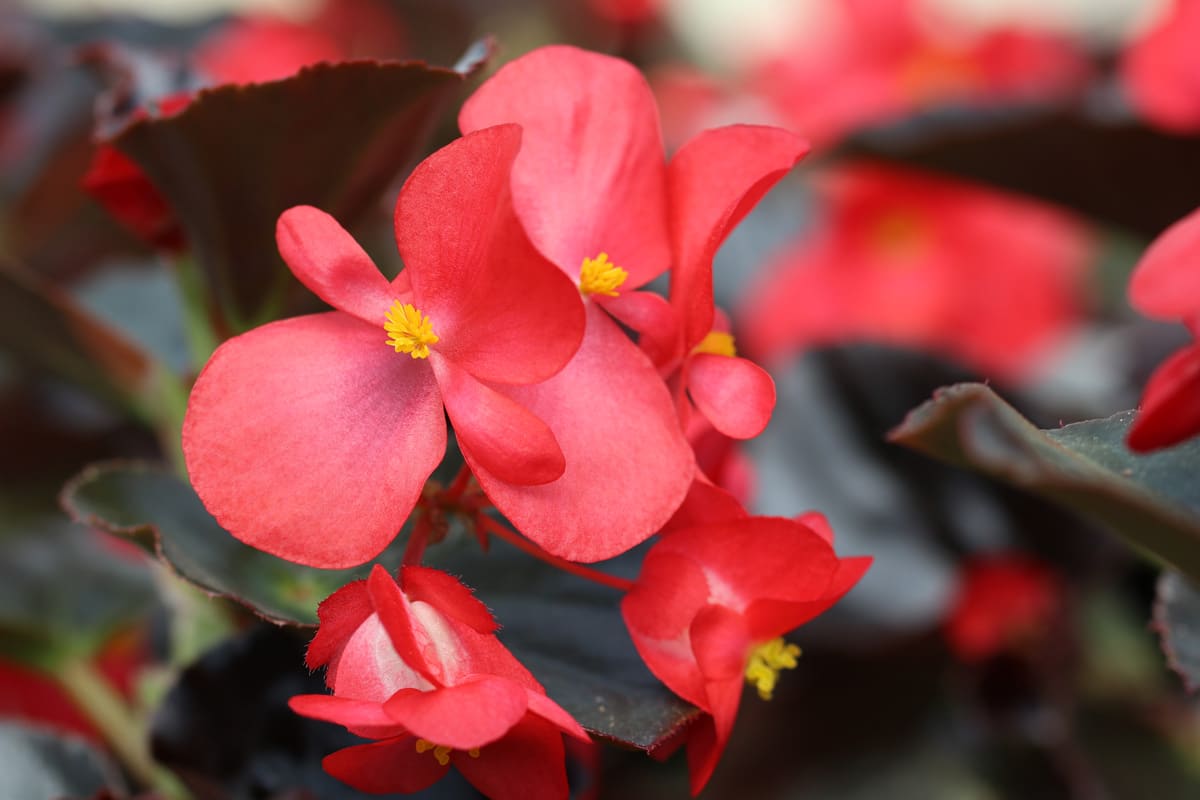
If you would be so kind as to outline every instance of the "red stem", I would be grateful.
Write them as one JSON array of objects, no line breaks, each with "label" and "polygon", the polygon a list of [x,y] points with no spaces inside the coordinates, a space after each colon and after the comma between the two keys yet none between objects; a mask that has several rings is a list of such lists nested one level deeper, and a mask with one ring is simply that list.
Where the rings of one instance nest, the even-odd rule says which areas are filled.
[{"label": "red stem", "polygon": [[496,536],[530,555],[570,574],[625,592],[629,591],[635,586],[634,582],[587,567],[550,554],[532,542],[500,523],[481,513],[477,518],[479,528]]},{"label": "red stem", "polygon": [[473,475],[469,467],[465,463],[444,492],[445,499],[451,502],[457,501],[462,495],[468,486],[469,482]]},{"label": "red stem", "polygon": [[416,515],[403,558],[402,564],[406,566],[420,566],[428,542],[431,526],[427,512],[418,507],[415,511]]}]

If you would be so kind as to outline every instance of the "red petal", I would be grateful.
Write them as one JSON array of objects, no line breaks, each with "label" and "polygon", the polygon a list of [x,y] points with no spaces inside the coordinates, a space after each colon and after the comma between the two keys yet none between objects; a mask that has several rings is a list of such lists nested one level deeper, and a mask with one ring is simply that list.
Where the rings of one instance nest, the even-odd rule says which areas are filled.
[{"label": "red petal", "polygon": [[678,324],[674,310],[666,298],[651,292],[634,291],[623,292],[616,297],[598,297],[601,306],[623,324],[638,333],[638,344],[654,364],[661,367],[675,356],[675,346],[679,335]]},{"label": "red petal", "polygon": [[298,695],[289,699],[288,705],[296,713],[309,718],[331,722],[353,729],[370,738],[385,738],[398,735],[404,731],[403,727],[385,713],[383,705],[377,702],[351,699],[329,695]]},{"label": "red petal", "polygon": [[281,255],[295,276],[319,297],[337,309],[347,312],[382,330],[386,312],[394,299],[388,281],[361,247],[332,216],[312,206],[296,206],[283,212],[276,223],[276,240]]},{"label": "red petal", "polygon": [[736,125],[703,132],[684,145],[671,160],[668,172],[671,241],[675,260],[671,283],[671,301],[681,315],[684,328],[683,351],[690,350],[711,330],[713,322],[712,259],[727,235],[779,179],[807,153],[808,145],[793,134],[780,129],[760,126]]},{"label": "red petal", "polygon": [[1131,450],[1143,452],[1173,445],[1200,433],[1200,342],[1178,351],[1161,364],[1148,381],[1142,396],[1141,408],[1127,434],[1127,444]]},{"label": "red petal", "polygon": [[749,516],[738,500],[729,492],[713,484],[697,469],[696,476],[682,505],[664,527],[664,531],[686,528],[743,518]]},{"label": "red petal", "polygon": [[343,313],[335,312],[274,322],[228,341],[216,351],[193,388],[183,429],[183,447],[192,484],[210,512],[239,540],[284,559],[322,568],[344,568],[360,564],[376,556],[393,540],[445,450],[445,424],[436,383],[428,366],[391,351],[384,343],[384,332]]},{"label": "red petal", "polygon": [[723,606],[709,604],[695,617],[690,628],[690,638],[697,662],[706,681],[720,681],[736,678],[740,680],[747,664],[748,653],[752,643],[744,620],[741,615]]},{"label": "red petal", "polygon": [[606,252],[612,262],[628,272],[625,288],[638,288],[666,270],[672,261],[666,231],[665,170],[662,141],[652,92],[641,73],[626,61],[565,46],[543,47],[504,66],[465,102],[458,121],[464,133],[507,121],[520,124],[525,137],[513,173],[513,193],[518,215],[538,248],[576,282],[584,259]]},{"label": "red petal", "polygon": [[447,616],[453,618],[479,632],[486,634],[495,632],[498,625],[485,605],[475,597],[471,590],[453,576],[440,570],[417,566],[404,566],[401,576],[403,590],[411,601],[425,601]]},{"label": "red petal", "polygon": [[327,773],[358,790],[378,794],[395,792],[414,793],[427,788],[442,778],[449,769],[449,765],[441,766],[431,752],[417,753],[415,737],[405,736],[394,739],[342,749],[324,758],[321,764]]},{"label": "red petal", "polygon": [[81,181],[82,188],[104,207],[115,219],[138,237],[152,246],[174,252],[186,250],[186,241],[181,227],[170,205],[136,163],[113,146],[101,144],[97,147],[87,171]]},{"label": "red petal", "polygon": [[1200,208],[1171,226],[1155,240],[1140,259],[1130,280],[1129,292],[1131,303],[1140,311],[1150,316],[1168,320],[1175,320],[1200,313]]},{"label": "red petal", "polygon": [[658,639],[672,639],[678,637],[688,629],[695,617],[708,603],[709,587],[704,571],[694,560],[683,555],[661,551],[658,547],[653,547],[647,555],[635,585],[622,599],[621,608],[627,627],[639,634]]},{"label": "red petal", "polygon": [[321,602],[318,607],[319,627],[307,649],[305,663],[311,671],[329,663],[346,644],[350,637],[374,611],[367,590],[366,580],[358,580],[344,586]]},{"label": "red petal", "polygon": [[414,734],[439,745],[466,750],[487,745],[501,738],[524,717],[528,706],[525,689],[506,679],[492,676],[476,676],[471,680],[452,686],[435,689],[431,691],[401,690],[384,704],[387,714]]},{"label": "red petal", "polygon": [[650,361],[600,309],[588,303],[588,329],[581,349],[563,371],[545,383],[526,387],[506,387],[502,391],[548,423],[566,458],[566,470],[558,480],[542,486],[520,486],[508,483],[464,453],[485,492],[499,510],[529,538],[554,555],[587,563],[618,555],[657,532],[683,500],[694,472],[692,452],[681,432],[669,394]]},{"label": "red petal", "polygon": [[834,546],[834,532],[825,515],[817,511],[808,511],[796,516],[795,519],[798,523],[805,526],[825,540],[830,546]]},{"label": "red petal", "polygon": [[691,529],[674,531],[664,536],[656,546],[662,553],[673,553],[694,559],[716,580],[709,580],[714,601],[738,611],[754,600],[767,597],[797,603],[823,598],[839,565],[831,547],[817,534],[789,519],[766,517],[748,517],[742,519]]},{"label": "red petal", "polygon": [[557,729],[535,717],[527,717],[503,738],[482,748],[477,758],[458,750],[450,754],[453,764],[475,788],[492,800],[564,800],[569,796],[565,765],[565,754],[561,734]]},{"label": "red petal", "polygon": [[381,705],[399,689],[431,689],[436,685],[400,657],[378,614],[372,614],[351,636],[337,653],[326,670],[326,683],[338,697],[371,702]]},{"label": "red petal", "polygon": [[539,692],[530,690],[527,694],[529,711],[553,724],[565,733],[579,740],[590,743],[592,740],[586,731],[568,712],[547,696]]},{"label": "red petal", "polygon": [[546,379],[559,370],[577,349],[583,330],[582,304],[576,286],[535,251],[514,214],[510,192],[511,165],[521,142],[521,130],[515,126],[500,126],[469,135],[439,150],[419,165],[405,184],[395,208],[396,238],[414,294],[415,305],[431,319],[434,331],[440,338],[436,349],[482,380],[506,383],[531,383]]},{"label": "red petal", "polygon": [[759,435],[769,422],[776,400],[774,381],[761,367],[745,359],[700,352],[687,360],[687,390],[697,407],[718,431],[733,438],[747,439]]},{"label": "red petal", "polygon": [[735,721],[743,689],[743,682],[740,678],[710,683],[708,687],[709,699],[709,711],[712,716],[711,724],[701,726],[689,741],[687,753],[691,791],[694,796],[707,784],[729,740]]},{"label": "red petal", "polygon": [[762,599],[752,602],[745,611],[745,619],[752,638],[758,641],[768,640],[784,634],[806,623],[830,608],[858,583],[873,561],[870,557],[856,557],[841,560],[824,596],[812,601],[791,602],[773,599]]},{"label": "red petal", "polygon": [[476,464],[512,485],[536,485],[549,483],[563,475],[566,465],[564,454],[550,427],[526,407],[482,383],[452,361],[435,356],[433,363],[446,408],[464,456],[474,469]]},{"label": "red petal", "polygon": [[419,624],[414,618],[406,596],[384,567],[376,563],[369,576],[367,583],[373,605],[381,623],[396,653],[401,661],[436,686],[441,685],[443,681],[427,661],[413,628]]}]

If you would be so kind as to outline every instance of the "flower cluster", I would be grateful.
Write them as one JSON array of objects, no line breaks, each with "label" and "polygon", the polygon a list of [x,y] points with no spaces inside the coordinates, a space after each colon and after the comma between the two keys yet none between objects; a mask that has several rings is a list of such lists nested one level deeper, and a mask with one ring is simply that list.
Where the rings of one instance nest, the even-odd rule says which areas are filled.
[{"label": "flower cluster", "polygon": [[[869,560],[835,558],[827,525],[749,517],[734,497],[716,486],[692,444],[754,437],[766,426],[776,398],[769,374],[736,354],[734,339],[713,304],[711,259],[729,232],[808,149],[797,136],[771,127],[733,126],[703,132],[665,161],[653,96],[639,72],[623,61],[566,47],[535,51],[501,69],[465,103],[459,120],[463,135],[419,164],[400,191],[394,232],[404,269],[390,281],[335,219],[313,206],[292,207],[277,222],[278,249],[294,275],[334,310],[268,324],[226,341],[194,383],[182,441],[191,481],[207,508],[239,540],[288,560],[326,569],[363,564],[386,548],[411,514],[438,493],[426,485],[447,449],[447,416],[480,501],[465,504],[482,535],[501,528],[483,511],[494,508],[530,540],[524,546],[554,563],[592,562],[621,554],[663,530],[622,607],[635,644],[653,673],[709,716],[692,734],[694,790],[703,787],[727,741],[744,681],[769,698],[779,669],[795,665],[796,648],[778,638],[827,608],[858,581]],[[493,618],[454,577],[418,566],[429,527],[415,526],[399,585],[378,565],[368,581],[349,585],[324,602],[308,666],[325,666],[333,696],[295,698],[296,712],[340,723],[377,742],[340,751],[326,759],[326,770],[362,790],[411,792],[436,780],[452,764],[490,797],[566,796],[561,735],[587,736],[495,639]],[[668,297],[645,288],[669,273]]]}]

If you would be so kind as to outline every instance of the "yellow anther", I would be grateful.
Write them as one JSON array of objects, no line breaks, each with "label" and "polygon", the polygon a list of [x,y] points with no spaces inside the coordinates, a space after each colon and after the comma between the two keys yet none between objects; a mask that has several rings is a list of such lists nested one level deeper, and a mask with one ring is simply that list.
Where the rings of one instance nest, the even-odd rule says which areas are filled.
[{"label": "yellow anther", "polygon": [[780,637],[760,645],[751,652],[745,672],[746,681],[756,686],[759,696],[764,700],[770,700],[779,677],[780,670],[796,668],[797,660],[801,653],[800,647],[787,643]]},{"label": "yellow anther", "polygon": [[618,296],[617,290],[625,281],[628,276],[628,272],[609,261],[606,253],[602,252],[595,258],[584,258],[582,265],[579,286],[582,293],[590,295],[595,294],[610,296]]},{"label": "yellow anther", "polygon": [[[432,750],[435,758],[440,766],[446,766],[449,762],[449,756],[452,751],[450,747],[435,744],[425,739],[418,738],[416,741],[416,751],[421,754]],[[475,749],[473,754],[476,758],[479,750]]]},{"label": "yellow anther", "polygon": [[472,748],[468,751],[468,755],[473,758],[478,758],[480,754],[480,748]]},{"label": "yellow anther", "polygon": [[694,353],[705,353],[731,357],[735,357],[737,354],[733,335],[727,332],[713,330],[709,332],[693,350]]},{"label": "yellow anther", "polygon": [[397,353],[408,353],[413,359],[428,358],[430,351],[429,346],[439,341],[439,337],[433,332],[431,320],[412,305],[396,300],[386,314],[384,329],[389,334],[388,345],[393,346]]}]

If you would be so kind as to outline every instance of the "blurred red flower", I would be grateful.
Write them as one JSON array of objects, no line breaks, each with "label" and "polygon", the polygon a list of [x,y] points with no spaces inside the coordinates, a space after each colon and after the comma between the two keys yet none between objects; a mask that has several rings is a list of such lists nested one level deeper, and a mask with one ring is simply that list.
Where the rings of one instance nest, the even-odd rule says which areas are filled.
[{"label": "blurred red flower", "polygon": [[[235,536],[254,547],[297,562],[325,568],[349,567],[370,560],[395,537],[445,451],[447,413],[466,460],[497,483],[526,486],[554,481],[564,472],[564,456],[551,430],[538,415],[494,386],[541,382],[560,370],[580,345],[584,322],[576,288],[534,250],[514,214],[508,186],[521,134],[515,125],[485,129],[453,142],[420,164],[401,190],[395,213],[396,238],[406,269],[389,284],[359,245],[329,215],[310,207],[292,208],[280,217],[277,234],[281,254],[299,280],[337,310],[267,324],[224,343],[213,355],[192,390],[183,430],[183,447],[192,484],[212,514]],[[523,531],[546,549],[555,549],[557,531],[534,526]]]},{"label": "blurred red flower", "polygon": [[783,641],[782,635],[824,612],[854,586],[872,562],[868,557],[837,559],[832,546],[832,533],[821,515],[807,515],[796,520],[744,516],[668,533],[648,551],[635,587],[622,600],[622,614],[639,653],[651,671],[676,694],[710,714],[688,738],[688,757],[693,793],[698,793],[708,780],[731,734],[745,681],[755,685],[761,698],[770,699],[781,669],[794,668],[800,649]]},{"label": "blurred red flower", "polygon": [[1083,285],[1091,247],[1089,231],[1067,213],[1041,203],[944,178],[888,166],[860,164],[829,172],[818,181],[816,195],[823,203],[820,229],[803,237],[768,267],[740,305],[747,351],[764,359],[801,348],[849,340],[866,339],[931,350],[955,358],[991,377],[1019,380],[1036,367],[1038,358],[1083,315]]},{"label": "blurred red flower", "polygon": [[1200,5],[1192,0],[1171,0],[1164,8],[1158,20],[1127,47],[1120,65],[1121,75],[1132,104],[1149,122],[1170,131],[1181,133],[1200,133],[1200,60],[1197,56],[1196,44],[1200,39]]},{"label": "blurred red flower", "polygon": [[[1200,209],[1170,227],[1153,242],[1137,265],[1131,278],[1129,294],[1132,305],[1146,315],[1160,319],[1185,323],[1195,338],[1200,338]],[[1200,433],[1200,343],[1194,343],[1172,354],[1152,375],[1143,392],[1141,408],[1128,433],[1127,444],[1132,450],[1147,451],[1175,444]]]},{"label": "blurred red flower", "polygon": [[305,658],[310,669],[326,666],[326,681],[334,695],[300,695],[289,701],[298,714],[341,724],[354,734],[378,741],[337,751],[322,761],[327,772],[359,790],[379,793],[420,791],[442,778],[452,763],[480,792],[498,800],[566,798],[568,794],[562,733],[588,742],[588,736],[569,714],[546,696],[543,688],[495,637],[496,623],[482,603],[451,575],[427,568],[404,567],[399,584],[378,564],[367,580],[350,583],[324,601],[318,609],[320,626]]},{"label": "blurred red flower", "polygon": [[1037,644],[1049,630],[1063,603],[1061,581],[1048,567],[1028,557],[1010,554],[977,558],[966,563],[961,573],[959,590],[945,625],[945,635],[950,648],[960,660],[969,663],[981,661],[1011,648]]}]

